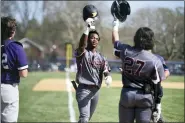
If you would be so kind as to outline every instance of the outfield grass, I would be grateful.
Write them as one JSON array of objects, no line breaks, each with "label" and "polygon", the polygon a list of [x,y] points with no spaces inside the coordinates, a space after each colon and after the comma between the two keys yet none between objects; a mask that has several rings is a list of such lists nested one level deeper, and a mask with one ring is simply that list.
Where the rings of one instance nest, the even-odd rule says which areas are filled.
[{"label": "outfield grass", "polygon": [[[20,105],[19,122],[69,122],[68,100],[68,96],[67,92],[44,92],[32,91],[32,89],[37,82],[43,79],[50,78],[59,78],[63,79],[65,78],[65,74],[61,72],[52,73],[52,72],[48,73],[38,72],[34,73],[29,73],[29,74],[28,78],[24,79],[21,80],[21,83],[19,87],[20,91]],[[118,105],[120,94],[121,88],[101,88],[100,93],[100,97],[98,105],[96,110],[91,120],[93,122],[111,122],[118,121]],[[184,122],[184,90],[182,89],[164,89],[164,96],[162,102],[162,112],[165,119],[170,122]],[[74,103],[73,107],[74,106],[76,114],[76,119],[78,119],[78,114],[79,116],[77,104],[75,98],[75,93],[73,93]],[[171,76],[168,81],[175,80],[183,80],[179,82],[184,82],[184,78],[185,77],[176,77]],[[118,74],[113,74],[113,79],[115,78],[119,78],[122,77]],[[71,79],[75,79],[75,74],[71,74]]]}]

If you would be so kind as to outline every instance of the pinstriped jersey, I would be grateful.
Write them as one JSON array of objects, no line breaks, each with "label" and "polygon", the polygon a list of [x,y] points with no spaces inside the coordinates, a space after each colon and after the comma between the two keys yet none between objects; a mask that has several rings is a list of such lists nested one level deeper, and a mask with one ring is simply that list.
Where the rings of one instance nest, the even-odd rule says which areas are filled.
[{"label": "pinstriped jersey", "polygon": [[144,50],[140,50],[133,47],[129,45],[123,44],[121,42],[117,41],[114,44],[115,52],[114,54],[122,60],[122,70],[123,68],[122,77],[122,81],[124,86],[129,87],[137,88],[141,88],[144,86],[144,82],[147,80],[151,80],[154,76],[158,76],[153,74],[156,74],[155,69],[155,65],[157,68],[157,70],[159,74],[160,79],[163,80],[165,79],[164,69],[162,64],[159,58],[155,55],[148,51]]},{"label": "pinstriped jersey", "polygon": [[77,65],[76,82],[79,83],[90,85],[96,85],[100,87],[102,83],[103,73],[106,72],[110,72],[110,68],[106,59],[98,52],[96,52],[94,53],[89,50],[85,49],[84,53],[82,55],[78,56],[77,54],[77,50],[76,49],[75,54]]},{"label": "pinstriped jersey", "polygon": [[28,65],[25,51],[24,50],[21,43],[14,41],[10,40],[6,40],[4,44],[4,45],[1,46],[1,82],[4,83],[19,83],[20,81],[19,70],[23,70],[28,68]]}]

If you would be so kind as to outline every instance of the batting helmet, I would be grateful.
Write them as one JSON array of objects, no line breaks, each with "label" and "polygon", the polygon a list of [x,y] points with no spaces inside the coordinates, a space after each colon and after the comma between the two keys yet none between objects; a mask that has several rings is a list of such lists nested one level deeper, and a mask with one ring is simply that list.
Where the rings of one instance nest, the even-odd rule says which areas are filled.
[{"label": "batting helmet", "polygon": [[96,7],[93,5],[86,5],[83,9],[83,18],[85,22],[88,18],[92,18],[97,19],[98,15],[98,11]]},{"label": "batting helmet", "polygon": [[120,22],[124,22],[126,19],[128,14],[129,16],[131,11],[129,3],[127,1],[123,0],[115,0],[112,4],[111,9],[111,13],[113,17],[118,19]]}]

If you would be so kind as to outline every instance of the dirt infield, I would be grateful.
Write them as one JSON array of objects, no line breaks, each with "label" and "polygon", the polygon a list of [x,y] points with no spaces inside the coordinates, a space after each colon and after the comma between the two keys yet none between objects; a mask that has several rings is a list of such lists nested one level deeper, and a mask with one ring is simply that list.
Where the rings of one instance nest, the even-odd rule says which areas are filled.
[{"label": "dirt infield", "polygon": [[[33,87],[33,91],[67,91],[66,85],[66,81],[63,79],[44,79],[40,81]],[[184,89],[184,82],[162,82],[163,89],[164,88],[179,89]],[[121,81],[113,81],[110,87],[122,87],[122,85]],[[102,87],[106,87],[106,86],[103,81]],[[71,85],[72,90],[74,93],[74,90],[72,86],[72,83]]]}]

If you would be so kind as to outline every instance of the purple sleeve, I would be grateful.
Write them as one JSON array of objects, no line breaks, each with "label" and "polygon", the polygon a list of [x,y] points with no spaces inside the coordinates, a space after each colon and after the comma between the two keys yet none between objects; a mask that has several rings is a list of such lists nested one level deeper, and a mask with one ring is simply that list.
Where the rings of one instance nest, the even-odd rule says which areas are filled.
[{"label": "purple sleeve", "polygon": [[121,52],[124,52],[126,49],[127,48],[130,46],[126,44],[123,44],[119,41],[115,41],[114,44],[114,55],[120,58]]},{"label": "purple sleeve", "polygon": [[16,49],[17,61],[17,69],[19,70],[23,70],[28,68],[28,64],[26,54],[22,46],[20,45],[16,45]]}]

